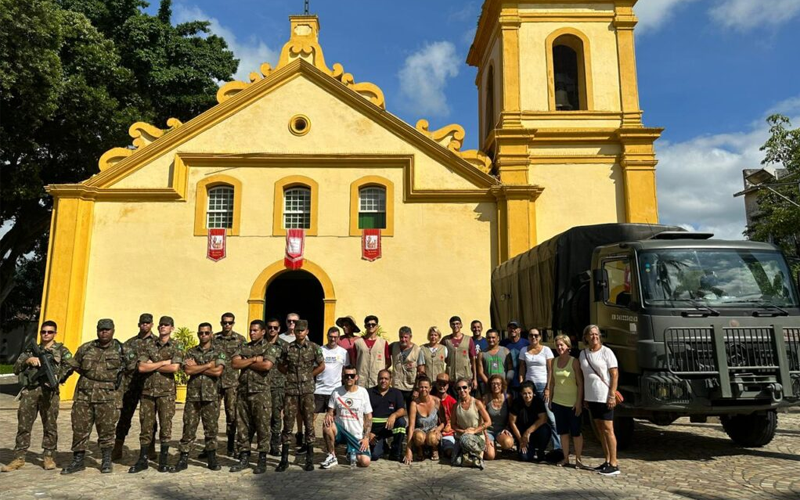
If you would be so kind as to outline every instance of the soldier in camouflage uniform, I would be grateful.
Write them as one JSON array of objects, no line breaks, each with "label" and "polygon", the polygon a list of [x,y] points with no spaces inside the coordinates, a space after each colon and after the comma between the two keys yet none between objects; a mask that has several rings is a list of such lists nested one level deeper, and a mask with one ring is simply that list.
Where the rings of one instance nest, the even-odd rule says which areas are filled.
[{"label": "soldier in camouflage uniform", "polygon": [[[224,370],[220,382],[220,397],[225,406],[227,445],[227,455],[233,457],[235,453],[236,428],[237,420],[237,392],[239,371],[229,367],[229,369]],[[234,331],[235,317],[233,313],[227,312],[221,316],[221,331],[214,334],[213,342],[225,353],[229,360],[233,356],[246,341],[242,335]]]},{"label": "soldier in camouflage uniform", "polygon": [[175,375],[183,361],[184,346],[170,337],[174,328],[174,320],[168,316],[161,316],[159,323],[159,340],[138,356],[138,373],[146,374],[142,395],[140,410],[140,455],[138,461],[129,469],[129,473],[136,473],[148,468],[148,459],[147,450],[153,438],[151,432],[158,419],[160,446],[160,451],[158,472],[168,472],[172,469],[168,466],[169,448],[172,430],[172,421],[175,411],[175,400],[176,394]]},{"label": "soldier in camouflage uniform", "polygon": [[231,467],[230,472],[239,472],[248,466],[251,447],[252,436],[257,435],[258,461],[253,473],[260,474],[266,472],[266,461],[270,440],[270,419],[271,413],[270,372],[280,353],[276,345],[270,343],[264,338],[265,324],[260,320],[253,320],[250,325],[250,342],[243,345],[235,354],[232,360],[232,366],[241,370],[239,390],[237,396],[237,423],[239,458],[239,463]]},{"label": "soldier in camouflage uniform", "polygon": [[313,453],[314,428],[313,424],[314,406],[315,377],[324,370],[324,357],[320,346],[307,339],[308,331],[308,321],[300,319],[296,322],[294,332],[296,337],[295,341],[283,347],[280,359],[279,368],[286,376],[284,419],[284,426],[282,434],[282,440],[281,461],[275,470],[279,472],[285,471],[288,467],[288,447],[290,443],[296,415],[301,415],[306,429],[305,437],[307,449],[306,462],[303,468],[307,471],[314,470]]},{"label": "soldier in camouflage uniform", "polygon": [[219,411],[219,378],[228,368],[229,360],[226,354],[216,345],[212,344],[212,325],[208,322],[199,324],[197,333],[200,344],[188,350],[184,358],[183,370],[190,377],[187,386],[187,395],[183,418],[183,435],[179,445],[180,457],[173,471],[178,472],[188,467],[188,457],[194,443],[199,422],[202,418],[205,440],[205,449],[209,469],[216,471],[221,470],[216,458]]},{"label": "soldier in camouflage uniform", "polygon": [[[25,455],[30,445],[32,427],[38,415],[41,415],[43,430],[42,446],[44,450],[43,467],[46,471],[57,468],[53,457],[57,447],[57,421],[59,410],[59,387],[50,387],[42,361],[36,356],[32,349],[28,349],[19,356],[14,366],[14,373],[19,376],[22,387],[18,412],[18,429],[16,437],[15,459],[7,465],[0,467],[0,471],[5,472],[16,470],[25,464]],[[71,352],[62,344],[54,341],[58,328],[54,321],[44,321],[40,330],[41,338],[39,348],[49,356],[56,380],[62,383],[72,371],[66,363],[72,356]]]},{"label": "soldier in camouflage uniform", "polygon": [[92,427],[96,426],[99,444],[102,454],[101,473],[112,473],[111,453],[114,442],[115,428],[121,406],[121,393],[120,386],[123,372],[134,359],[134,354],[125,352],[122,344],[114,338],[114,322],[110,319],[100,319],[97,324],[97,339],[81,345],[74,356],[67,361],[70,367],[80,374],[75,393],[71,414],[73,434],[73,460],[66,468],[62,469],[61,474],[71,474],[85,469],[84,461],[85,453]]},{"label": "soldier in camouflage uniform", "polygon": [[[122,408],[116,428],[116,438],[114,448],[112,452],[112,460],[122,459],[124,442],[130,429],[133,416],[141,398],[146,374],[139,374],[134,364],[126,373],[123,382]],[[137,358],[158,340],[152,333],[153,316],[147,312],[140,315],[138,324],[139,330],[138,334],[123,343],[126,352],[134,352]],[[154,442],[148,451],[151,459],[155,457]],[[153,428],[154,436],[157,428]]]},{"label": "soldier in camouflage uniform", "polygon": [[[270,455],[275,456],[280,456],[279,448],[281,436],[282,420],[282,412],[284,405],[285,375],[277,369],[270,370],[269,379],[272,403],[271,428]],[[276,318],[269,318],[266,323],[267,327],[265,337],[268,342],[274,345],[278,348],[278,353],[282,352],[284,346],[289,344],[279,336],[280,326],[280,321]]]}]

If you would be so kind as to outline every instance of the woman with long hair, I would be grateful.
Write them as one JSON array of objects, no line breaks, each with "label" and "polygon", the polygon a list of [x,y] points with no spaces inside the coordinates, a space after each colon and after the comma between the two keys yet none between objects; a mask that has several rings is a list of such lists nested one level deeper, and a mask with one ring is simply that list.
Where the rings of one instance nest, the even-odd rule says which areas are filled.
[{"label": "woman with long hair", "polygon": [[411,401],[409,411],[408,443],[404,463],[409,464],[413,462],[415,452],[418,459],[423,460],[426,451],[430,449],[432,461],[438,461],[438,436],[443,425],[439,423],[438,413],[440,401],[436,396],[431,395],[431,381],[427,376],[421,375],[417,380],[417,386],[418,396]]},{"label": "woman with long hair", "polygon": [[558,335],[555,339],[555,345],[558,356],[554,359],[550,384],[551,390],[551,408],[555,417],[557,430],[560,436],[564,459],[556,464],[562,466],[569,465],[570,436],[574,439],[576,460],[575,466],[580,469],[586,468],[581,461],[582,456],[583,440],[581,432],[581,418],[583,399],[583,376],[579,361],[570,355],[572,345],[568,335]]},{"label": "woman with long hair", "polygon": [[484,398],[484,404],[490,419],[490,426],[486,431],[486,449],[484,455],[485,460],[494,460],[500,450],[509,450],[513,448],[514,439],[508,427],[509,418],[510,400],[506,391],[507,387],[505,375],[493,374],[488,379],[488,391]]}]

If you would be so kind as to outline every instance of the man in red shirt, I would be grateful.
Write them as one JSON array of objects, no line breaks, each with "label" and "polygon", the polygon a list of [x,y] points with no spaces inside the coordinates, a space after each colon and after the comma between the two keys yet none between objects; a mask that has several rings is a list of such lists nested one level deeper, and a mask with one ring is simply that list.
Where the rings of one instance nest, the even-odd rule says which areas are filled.
[{"label": "man in red shirt", "polygon": [[446,458],[451,458],[455,445],[455,437],[451,425],[451,419],[457,401],[448,393],[450,379],[447,373],[436,374],[436,382],[435,386],[436,392],[436,396],[440,398],[439,419],[439,423],[445,425],[442,429],[439,441],[439,446],[441,455]]}]

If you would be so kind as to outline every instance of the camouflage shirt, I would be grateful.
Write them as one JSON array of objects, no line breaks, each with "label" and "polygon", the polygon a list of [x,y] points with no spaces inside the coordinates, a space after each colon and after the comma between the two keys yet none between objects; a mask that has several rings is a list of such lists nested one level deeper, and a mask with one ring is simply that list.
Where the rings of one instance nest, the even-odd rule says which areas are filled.
[{"label": "camouflage shirt", "polygon": [[66,361],[72,369],[80,374],[75,394],[74,400],[92,403],[102,403],[113,401],[120,407],[122,393],[119,389],[118,378],[135,353],[125,353],[122,343],[113,338],[110,343],[104,347],[100,345],[99,340],[94,340],[81,345],[76,352],[75,356]]},{"label": "camouflage shirt", "polygon": [[[28,359],[36,356],[30,348],[22,353],[18,358],[13,368],[14,373],[19,376],[19,382],[24,387],[31,388],[43,384],[46,380],[46,376],[39,371],[44,370],[44,366],[37,367],[26,364]],[[52,354],[52,358],[54,373],[57,380],[61,382],[67,378],[72,370],[67,361],[72,358],[72,353],[61,343],[55,342],[48,350],[40,343],[39,348]]]},{"label": "camouflage shirt", "polygon": [[291,396],[295,396],[314,393],[316,387],[315,378],[312,374],[315,367],[324,364],[324,358],[321,347],[314,342],[307,340],[301,344],[296,341],[282,347],[281,362],[286,368],[286,380],[285,393]]},{"label": "camouflage shirt", "polygon": [[[219,382],[221,377],[216,377],[203,373],[190,376],[187,386],[187,401],[216,401],[219,397]],[[204,350],[199,346],[196,346],[188,350],[185,355],[183,366],[186,367],[186,360],[193,359],[199,366],[214,361],[215,366],[224,366],[223,371],[223,375],[229,368],[229,359],[225,353],[220,349],[212,344],[208,349]]]},{"label": "camouflage shirt", "polygon": [[[266,372],[258,371],[250,368],[246,368],[241,371],[239,379],[239,393],[255,393],[268,392],[270,389],[270,373],[272,370]],[[280,350],[277,346],[266,341],[263,337],[260,341],[246,343],[233,355],[246,359],[258,356],[262,356],[264,361],[268,360],[275,364],[280,354]]]},{"label": "camouflage shirt", "polygon": [[[286,378],[284,374],[277,369],[271,370],[269,374],[269,382],[272,390],[284,391]],[[280,355],[285,345],[289,343],[279,337],[278,337],[273,345],[277,348],[276,358],[280,358]]]},{"label": "camouflage shirt", "polygon": [[[233,358],[234,355],[246,341],[245,337],[233,330],[230,335],[226,336],[221,332],[215,333],[213,337],[212,342],[224,352],[229,360]],[[239,386],[239,370],[235,370],[231,367],[227,367],[223,372],[220,382],[220,387],[225,389]]]},{"label": "camouflage shirt", "polygon": [[[147,351],[147,349],[154,345],[158,342],[158,336],[151,333],[148,336],[141,338],[138,334],[124,342],[123,346],[127,352],[133,352],[135,356],[135,361],[138,361],[140,356]],[[127,368],[133,376],[142,376],[146,374],[139,374],[136,368],[136,362],[130,364]]]},{"label": "camouflage shirt", "polygon": [[[143,352],[139,354],[138,362],[153,362],[165,360],[171,360],[172,363],[182,364],[184,352],[183,344],[175,340],[170,338],[166,343],[162,343],[158,340],[145,348]],[[175,385],[175,373],[161,373],[157,371],[148,373],[144,374],[146,377],[142,394],[148,396],[154,397],[175,396],[176,392]]]}]

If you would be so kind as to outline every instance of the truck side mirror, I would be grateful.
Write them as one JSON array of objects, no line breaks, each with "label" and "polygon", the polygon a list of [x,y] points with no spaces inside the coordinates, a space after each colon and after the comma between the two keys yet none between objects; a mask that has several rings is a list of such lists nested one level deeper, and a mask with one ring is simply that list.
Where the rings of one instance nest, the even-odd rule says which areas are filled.
[{"label": "truck side mirror", "polygon": [[607,300],[608,291],[607,284],[607,272],[603,269],[596,269],[592,271],[594,297],[594,301],[598,302]]}]

